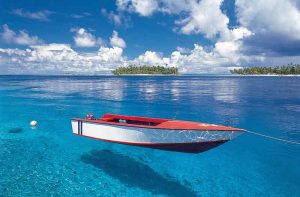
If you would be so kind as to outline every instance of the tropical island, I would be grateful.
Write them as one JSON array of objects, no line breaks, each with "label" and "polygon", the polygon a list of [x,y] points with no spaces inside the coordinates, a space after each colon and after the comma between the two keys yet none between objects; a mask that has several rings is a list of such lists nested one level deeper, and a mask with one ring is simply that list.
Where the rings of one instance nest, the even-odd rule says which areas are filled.
[{"label": "tropical island", "polygon": [[259,66],[244,68],[230,70],[231,74],[246,75],[300,75],[300,64],[292,64],[292,63],[290,64],[281,66],[273,67],[261,67]]},{"label": "tropical island", "polygon": [[115,75],[177,75],[179,74],[178,69],[179,68],[173,67],[154,66],[149,66],[145,65],[141,66],[137,65],[130,65],[126,67],[119,67],[111,72]]}]

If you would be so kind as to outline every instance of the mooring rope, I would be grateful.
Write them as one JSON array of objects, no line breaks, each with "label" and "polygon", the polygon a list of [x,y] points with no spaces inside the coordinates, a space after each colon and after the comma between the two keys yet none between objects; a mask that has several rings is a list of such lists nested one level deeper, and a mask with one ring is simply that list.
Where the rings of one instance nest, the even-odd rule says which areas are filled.
[{"label": "mooring rope", "polygon": [[263,137],[270,139],[271,139],[284,142],[292,144],[295,144],[300,145],[300,142],[290,140],[286,140],[284,139],[271,136],[262,134],[247,130],[243,130],[248,133],[249,133]]}]

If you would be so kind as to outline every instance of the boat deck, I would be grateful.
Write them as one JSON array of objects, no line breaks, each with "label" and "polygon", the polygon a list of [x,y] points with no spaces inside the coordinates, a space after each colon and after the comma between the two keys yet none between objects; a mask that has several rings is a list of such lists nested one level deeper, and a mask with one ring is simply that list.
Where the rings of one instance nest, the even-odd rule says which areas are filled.
[{"label": "boat deck", "polygon": [[72,120],[77,120],[85,122],[89,122],[102,124],[106,124],[122,126],[133,127],[137,127],[157,129],[190,130],[205,130],[226,131],[239,131],[243,132],[243,130],[241,129],[230,127],[211,124],[201,123],[197,122],[185,121],[168,119],[156,118],[141,117],[133,116],[128,116],[113,114],[106,114],[101,117],[102,118],[96,119],[75,118]]}]

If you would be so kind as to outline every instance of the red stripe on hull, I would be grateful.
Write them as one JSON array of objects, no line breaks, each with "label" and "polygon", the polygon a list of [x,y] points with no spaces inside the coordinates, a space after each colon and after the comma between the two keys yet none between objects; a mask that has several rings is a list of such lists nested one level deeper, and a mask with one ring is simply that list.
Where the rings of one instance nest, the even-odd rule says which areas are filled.
[{"label": "red stripe on hull", "polygon": [[[110,140],[96,138],[84,135],[79,135],[85,137],[104,141],[109,142],[127,145],[143,147],[148,148],[158,149],[162,150],[179,152],[192,153],[198,153],[206,151],[228,142],[229,140],[210,141],[206,142],[199,142],[179,143],[149,143],[151,142],[145,143],[140,143],[126,142]],[[77,135],[79,134],[74,134]]]}]

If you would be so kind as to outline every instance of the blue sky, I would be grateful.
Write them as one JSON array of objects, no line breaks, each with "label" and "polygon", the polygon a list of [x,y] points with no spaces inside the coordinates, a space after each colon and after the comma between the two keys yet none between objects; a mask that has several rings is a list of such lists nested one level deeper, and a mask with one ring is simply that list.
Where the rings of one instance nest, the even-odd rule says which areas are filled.
[{"label": "blue sky", "polygon": [[39,74],[84,73],[89,74],[108,73],[116,67],[137,64],[177,66],[182,73],[227,73],[231,68],[258,65],[279,65],[292,62],[299,63],[300,45],[300,2],[293,0],[282,1],[278,0],[268,1],[258,0],[249,2],[245,0],[203,0],[199,1],[193,0],[188,1],[180,0],[150,0],[84,1],[1,1],[0,24],[0,74]]}]

